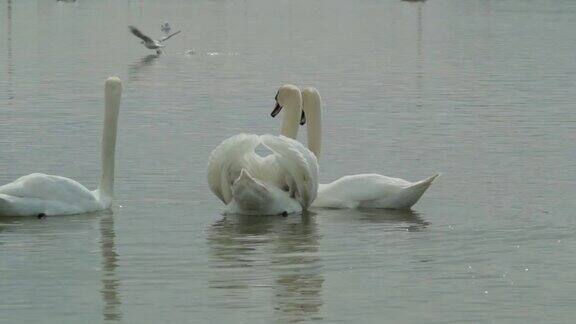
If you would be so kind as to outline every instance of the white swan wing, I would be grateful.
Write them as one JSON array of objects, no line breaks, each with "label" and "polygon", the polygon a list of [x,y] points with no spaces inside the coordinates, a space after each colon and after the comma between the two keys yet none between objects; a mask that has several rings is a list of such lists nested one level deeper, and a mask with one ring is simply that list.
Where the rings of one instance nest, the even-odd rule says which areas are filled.
[{"label": "white swan wing", "polygon": [[89,190],[79,183],[71,179],[60,176],[49,175],[38,173],[34,173],[21,177],[13,182],[0,187],[0,194],[4,194],[24,198],[36,198],[48,200],[53,200],[70,203],[73,203],[85,200],[91,201],[94,200],[94,195]]},{"label": "white swan wing", "polygon": [[355,201],[360,201],[373,200],[382,197],[382,195],[400,192],[404,188],[410,185],[411,183],[402,179],[383,176],[376,174],[358,174],[356,175],[350,175],[342,177],[331,183],[321,186],[321,192],[324,194],[328,194],[336,199]]},{"label": "white swan wing", "polygon": [[16,215],[31,215],[43,213],[48,215],[80,213],[94,210],[98,208],[98,203],[97,199],[93,193],[79,183],[71,179],[59,176],[49,175],[38,173],[28,175],[24,176],[11,183],[0,186],[1,211],[7,214],[12,213]]},{"label": "white swan wing", "polygon": [[238,134],[225,140],[213,150],[209,157],[208,168],[208,182],[211,190],[223,203],[228,204],[232,199],[232,185],[235,179],[237,179],[242,169],[251,169],[250,167],[254,162],[253,154],[256,147],[261,143],[258,135],[246,134]]},{"label": "white swan wing", "polygon": [[278,166],[285,175],[285,180],[291,188],[293,188],[295,197],[304,209],[308,208],[317,196],[318,186],[318,165],[317,160],[313,153],[297,141],[284,136],[262,135],[260,137],[262,144],[272,151],[276,159]]},{"label": "white swan wing", "polygon": [[410,182],[403,179],[384,176],[377,174],[359,174],[353,175],[345,176],[329,184],[321,184],[319,188],[317,200],[313,203],[313,207],[339,208],[353,208],[361,206],[365,207],[386,208],[406,208],[415,204],[432,182],[439,175],[435,175],[424,180],[416,182]]}]

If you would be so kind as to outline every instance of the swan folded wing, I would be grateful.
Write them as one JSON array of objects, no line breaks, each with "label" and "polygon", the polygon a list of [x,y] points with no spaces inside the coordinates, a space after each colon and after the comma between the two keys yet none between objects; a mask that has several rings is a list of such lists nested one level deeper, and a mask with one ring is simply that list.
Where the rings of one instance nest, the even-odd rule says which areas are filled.
[{"label": "swan folded wing", "polygon": [[353,208],[363,203],[374,201],[380,201],[383,199],[393,201],[402,196],[403,191],[413,185],[413,183],[399,178],[394,178],[376,174],[358,174],[354,175],[345,176],[331,183],[321,186],[318,193],[318,201],[313,204],[317,207],[331,207],[340,208],[342,207]]},{"label": "swan folded wing", "polygon": [[83,213],[89,211],[93,211],[98,209],[97,205],[91,202],[89,205],[75,204],[54,200],[50,200],[39,198],[22,197],[0,194],[0,215],[9,216],[35,216],[40,214],[44,214],[49,216],[56,215],[66,215]]},{"label": "swan folded wing", "polygon": [[313,153],[306,148],[299,142],[284,136],[262,135],[260,137],[262,144],[272,151],[276,157],[276,161],[287,175],[291,186],[295,193],[295,197],[304,209],[308,208],[316,197],[318,188],[318,163]]},{"label": "swan folded wing", "polygon": [[255,149],[260,143],[259,136],[248,134],[238,134],[225,140],[213,150],[209,157],[208,168],[208,180],[211,191],[224,203],[227,204],[232,200],[232,185],[235,179],[239,176],[242,169],[249,169],[254,162],[251,156]]},{"label": "swan folded wing", "polygon": [[36,173],[24,176],[11,183],[0,186],[0,194],[20,198],[26,198],[43,200],[75,205],[89,203],[93,203],[95,199],[94,195],[89,190],[79,183],[71,179],[59,176],[48,175],[39,173]]}]

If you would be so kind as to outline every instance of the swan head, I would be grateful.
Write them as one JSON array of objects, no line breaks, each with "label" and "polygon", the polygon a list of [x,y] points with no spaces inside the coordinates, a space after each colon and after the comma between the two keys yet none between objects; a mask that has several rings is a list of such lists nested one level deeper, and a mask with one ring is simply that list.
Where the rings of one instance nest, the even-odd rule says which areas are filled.
[{"label": "swan head", "polygon": [[252,210],[257,209],[268,201],[270,194],[268,189],[264,184],[252,177],[252,176],[246,169],[242,169],[239,176],[234,182],[232,186],[232,193],[238,203],[242,204],[244,208]]},{"label": "swan head", "polygon": [[320,114],[319,110],[321,109],[321,98],[319,93],[317,89],[313,87],[307,87],[301,90],[303,105],[303,112],[309,115],[309,116],[315,114]]},{"label": "swan head", "polygon": [[300,125],[305,125],[306,119],[303,109],[302,111],[302,96],[298,87],[294,85],[290,84],[286,84],[279,88],[275,97],[275,106],[271,114],[272,117],[276,117],[283,108],[292,109],[297,106],[301,111],[300,121]]},{"label": "swan head", "polygon": [[245,169],[242,169],[239,176],[234,182],[232,186],[232,195],[234,199],[232,203],[228,205],[227,209],[229,213],[255,215],[274,215],[289,214],[301,211],[301,206],[296,200],[290,197],[289,193],[273,185],[270,185],[255,178]]},{"label": "swan head", "polygon": [[122,85],[121,80],[117,77],[113,76],[115,77],[109,77],[106,81],[105,86],[105,92],[113,95],[117,95],[120,94],[122,89]]}]

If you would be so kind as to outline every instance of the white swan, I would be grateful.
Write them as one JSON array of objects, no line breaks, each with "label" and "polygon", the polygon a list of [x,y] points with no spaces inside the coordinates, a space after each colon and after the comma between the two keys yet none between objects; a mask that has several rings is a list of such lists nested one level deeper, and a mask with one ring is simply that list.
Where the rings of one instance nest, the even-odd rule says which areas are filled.
[{"label": "white swan", "polygon": [[[433,181],[439,174],[434,175],[424,180],[416,182],[410,182],[402,179],[389,177],[377,174],[358,174],[343,177],[329,184],[319,184],[317,199],[313,202],[312,207],[329,208],[373,208],[408,209],[416,203]],[[321,97],[316,89],[310,87],[302,90],[303,110],[307,124],[307,137],[308,147],[319,160],[321,149]],[[295,134],[284,134],[291,137],[296,138]]]},{"label": "white swan", "polygon": [[118,116],[122,89],[121,82],[117,77],[110,77],[105,84],[105,119],[104,124],[101,156],[102,162],[102,172],[99,188],[91,192],[78,182],[65,177],[35,173],[24,176],[11,183],[0,186],[0,215],[11,216],[36,216],[77,214],[96,211],[97,210],[108,209],[111,205],[113,197],[114,171],[114,162]]},{"label": "white swan", "polygon": [[[226,205],[225,214],[264,215],[272,215],[297,213],[307,209],[316,197],[318,186],[318,165],[315,155],[300,143],[285,136],[239,134],[225,140],[211,153],[208,165],[208,180],[211,191]],[[279,91],[277,97],[278,104],[286,108],[283,124],[283,132],[287,134],[296,134],[298,130],[298,121],[301,115],[302,99],[299,89],[294,86],[284,86]],[[270,150],[272,154],[262,157],[255,152],[258,145],[262,145]]]}]

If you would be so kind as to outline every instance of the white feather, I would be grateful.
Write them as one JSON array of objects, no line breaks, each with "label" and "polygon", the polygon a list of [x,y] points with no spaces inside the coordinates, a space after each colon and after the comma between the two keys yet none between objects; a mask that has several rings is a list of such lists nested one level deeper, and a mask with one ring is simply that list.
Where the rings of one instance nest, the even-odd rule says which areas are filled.
[{"label": "white feather", "polygon": [[[211,153],[208,166],[208,180],[211,191],[226,204],[225,213],[260,215],[268,215],[299,212],[309,207],[311,203],[316,197],[317,187],[318,166],[312,153],[296,141],[282,136],[238,134],[225,140]],[[262,157],[256,153],[256,149],[260,144],[270,150],[272,154]]]},{"label": "white feather", "polygon": [[40,215],[38,214],[52,215],[75,214],[99,210],[103,207],[99,200],[96,193],[90,191],[79,183],[71,179],[59,176],[48,175],[39,173],[36,173],[24,176],[11,183],[0,187],[0,214],[4,215],[21,216]]},{"label": "white feather", "polygon": [[394,178],[376,174],[356,174],[342,177],[332,183],[326,184],[320,184],[317,198],[312,205],[314,207],[327,208],[374,208],[405,209],[409,208],[417,202],[438,174],[419,182],[411,182],[398,178]]}]

